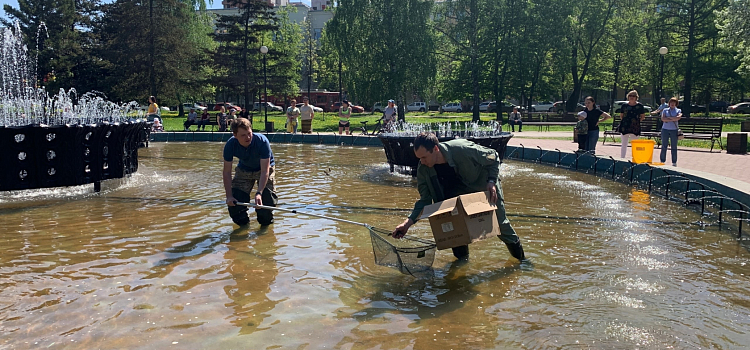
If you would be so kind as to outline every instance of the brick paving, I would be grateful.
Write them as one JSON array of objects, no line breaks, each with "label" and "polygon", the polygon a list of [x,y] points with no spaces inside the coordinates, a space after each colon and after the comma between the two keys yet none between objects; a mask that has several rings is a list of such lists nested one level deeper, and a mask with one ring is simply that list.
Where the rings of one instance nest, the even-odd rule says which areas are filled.
[{"label": "brick paving", "polygon": [[[678,160],[676,170],[693,170],[729,178],[741,182],[734,184],[738,187],[750,188],[750,154],[744,155],[727,154],[726,151],[720,151],[717,144],[712,153],[709,149],[678,147]],[[577,144],[572,142],[571,132],[547,132],[525,131],[521,133],[516,132],[508,145],[517,146],[522,144],[526,147],[539,147],[550,150],[559,149],[563,151],[573,151],[577,150]],[[596,155],[611,156],[616,159],[620,159],[620,141],[612,142],[609,138],[603,146],[601,137],[596,147]],[[660,150],[656,148],[653,155],[653,160],[658,163]],[[667,154],[667,166],[672,169],[670,149]],[[631,150],[629,146],[626,158],[631,160]],[[556,138],[568,137],[568,140],[553,139],[549,137]]]}]

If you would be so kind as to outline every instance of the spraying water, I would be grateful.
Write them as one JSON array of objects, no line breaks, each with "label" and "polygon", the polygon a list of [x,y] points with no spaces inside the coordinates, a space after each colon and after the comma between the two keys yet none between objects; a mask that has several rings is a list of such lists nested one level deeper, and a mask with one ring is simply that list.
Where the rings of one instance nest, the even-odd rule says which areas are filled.
[{"label": "spraying water", "polygon": [[56,95],[51,96],[44,87],[39,85],[37,79],[36,60],[31,60],[20,29],[20,25],[17,21],[13,27],[3,29],[0,38],[0,127],[35,125],[51,126],[58,125],[79,125],[107,122],[113,123],[142,118],[143,114],[136,101],[120,105],[107,100],[103,93],[89,92],[79,96],[74,87],[67,91],[61,88]]}]

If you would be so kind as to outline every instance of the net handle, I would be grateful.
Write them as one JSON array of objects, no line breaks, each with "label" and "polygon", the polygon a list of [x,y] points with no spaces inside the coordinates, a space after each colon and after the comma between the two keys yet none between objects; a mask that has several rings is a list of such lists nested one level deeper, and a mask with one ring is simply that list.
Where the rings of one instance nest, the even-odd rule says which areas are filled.
[{"label": "net handle", "polygon": [[235,202],[236,205],[240,205],[254,208],[259,209],[274,210],[288,212],[298,214],[326,219],[341,222],[358,225],[371,229],[373,227],[368,224],[332,217],[317,214],[301,211],[294,210],[262,205],[253,204],[249,203],[241,202]]}]

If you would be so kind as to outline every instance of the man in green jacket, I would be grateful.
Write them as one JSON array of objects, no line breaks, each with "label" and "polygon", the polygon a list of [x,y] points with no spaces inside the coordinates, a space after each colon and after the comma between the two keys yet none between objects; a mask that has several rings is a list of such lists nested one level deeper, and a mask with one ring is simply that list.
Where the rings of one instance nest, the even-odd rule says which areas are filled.
[{"label": "man in green jacket", "polygon": [[[524,252],[520,241],[506,216],[502,191],[498,178],[501,162],[496,151],[476,144],[463,138],[440,143],[434,133],[421,133],[413,142],[415,155],[421,160],[417,170],[417,185],[420,196],[410,216],[393,231],[393,236],[397,238],[403,237],[411,226],[416,222],[425,206],[464,194],[485,191],[490,193],[490,203],[496,203],[497,207],[496,211],[501,233],[498,237],[506,244],[511,255],[520,261],[525,260]],[[468,259],[469,253],[468,245],[452,248],[454,256],[459,259]]]}]

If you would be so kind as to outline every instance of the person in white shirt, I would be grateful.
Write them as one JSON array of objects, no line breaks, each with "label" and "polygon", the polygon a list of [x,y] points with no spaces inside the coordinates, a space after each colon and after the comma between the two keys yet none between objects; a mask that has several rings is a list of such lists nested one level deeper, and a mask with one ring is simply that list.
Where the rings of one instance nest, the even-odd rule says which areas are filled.
[{"label": "person in white shirt", "polygon": [[384,109],[383,118],[384,121],[383,126],[383,130],[389,130],[394,127],[394,124],[397,118],[397,106],[395,105],[395,101],[391,99],[392,100],[388,100],[388,106]]},{"label": "person in white shirt", "polygon": [[196,111],[194,110],[196,109],[191,109],[187,117],[187,119],[184,123],[184,131],[189,131],[189,127],[192,125],[198,125],[197,120],[198,116]]},{"label": "person in white shirt", "polygon": [[309,99],[306,95],[303,99],[303,105],[299,109],[300,113],[300,117],[302,125],[301,132],[304,133],[311,133],[312,131],[311,129],[312,121],[314,118],[314,111],[313,106],[309,104]]},{"label": "person in white shirt", "polygon": [[522,132],[522,117],[517,107],[514,107],[512,113],[510,113],[509,118],[509,123],[511,126],[513,133],[515,130],[515,125],[519,125],[519,132]]}]

